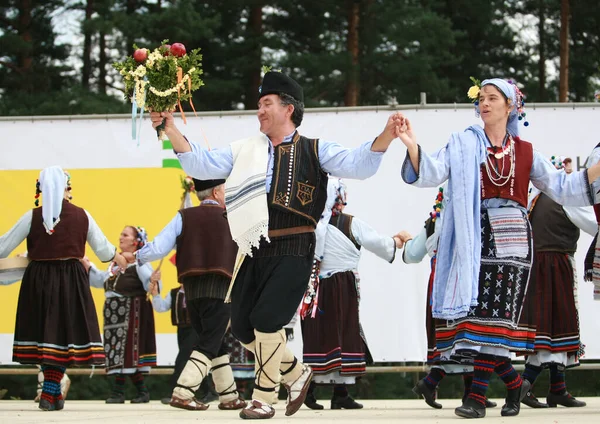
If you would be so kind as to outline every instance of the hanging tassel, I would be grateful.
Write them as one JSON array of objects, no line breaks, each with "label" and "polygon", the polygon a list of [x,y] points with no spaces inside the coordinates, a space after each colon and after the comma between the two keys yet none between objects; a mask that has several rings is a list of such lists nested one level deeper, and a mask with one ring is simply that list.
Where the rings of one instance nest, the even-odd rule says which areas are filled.
[{"label": "hanging tassel", "polygon": [[134,86],[134,89],[132,101],[132,113],[131,111],[132,119],[132,140],[136,140],[136,128],[137,128],[136,124],[136,120],[138,108],[136,100],[137,88],[137,86]]}]

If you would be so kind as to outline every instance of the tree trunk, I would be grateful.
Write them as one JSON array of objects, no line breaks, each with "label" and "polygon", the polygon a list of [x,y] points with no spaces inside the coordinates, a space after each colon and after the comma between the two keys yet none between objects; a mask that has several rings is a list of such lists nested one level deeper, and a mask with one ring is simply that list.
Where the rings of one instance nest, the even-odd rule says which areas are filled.
[{"label": "tree trunk", "polygon": [[359,75],[359,35],[360,13],[360,6],[357,0],[348,0],[347,5],[348,32],[347,37],[347,50],[350,55],[351,63],[350,70],[348,68],[344,102],[345,106],[357,106],[359,101],[359,83],[358,79]]},{"label": "tree trunk", "polygon": [[244,103],[245,109],[255,109],[257,104],[258,92],[261,81],[262,46],[260,41],[263,33],[263,10],[264,0],[254,2],[250,9],[247,31],[249,44],[248,55],[248,65],[246,68],[246,75],[244,79],[246,83],[246,89],[244,99]]},{"label": "tree trunk", "polygon": [[25,75],[31,72],[33,63],[32,51],[33,43],[33,37],[31,32],[32,16],[32,4],[31,0],[23,0],[19,2],[18,33],[27,46],[18,56],[17,62],[17,66],[20,72]]},{"label": "tree trunk", "polygon": [[83,46],[83,54],[82,61],[83,59],[82,74],[82,87],[85,89],[89,89],[90,81],[92,70],[91,56],[92,40],[92,31],[90,27],[92,14],[94,9],[94,0],[87,0],[85,12],[85,18],[83,24],[84,39]]},{"label": "tree trunk", "polygon": [[539,0],[538,3],[539,7],[538,11],[539,23],[538,27],[539,41],[539,59],[538,68],[539,90],[538,95],[540,103],[547,100],[546,80],[546,68],[545,64],[546,58],[546,48],[545,9],[545,0]]},{"label": "tree trunk", "polygon": [[371,104],[369,96],[377,82],[371,77],[372,71],[368,69],[368,63],[364,63],[372,56],[375,46],[372,42],[374,33],[378,31],[375,21],[375,10],[373,6],[375,0],[362,0],[360,13],[361,19],[360,24],[359,39],[361,42],[359,46],[359,68],[357,72],[360,83],[358,98],[361,99],[361,104]]},{"label": "tree trunk", "polygon": [[568,88],[569,54],[569,33],[570,7],[569,0],[561,0],[561,17],[560,40],[560,57],[559,80],[559,102],[567,102],[568,98],[568,94],[569,86]]},{"label": "tree trunk", "polygon": [[106,37],[105,30],[101,30],[99,36],[99,61],[98,68],[99,66],[98,89],[99,93],[106,94],[107,84],[107,60],[108,62],[107,54]]}]

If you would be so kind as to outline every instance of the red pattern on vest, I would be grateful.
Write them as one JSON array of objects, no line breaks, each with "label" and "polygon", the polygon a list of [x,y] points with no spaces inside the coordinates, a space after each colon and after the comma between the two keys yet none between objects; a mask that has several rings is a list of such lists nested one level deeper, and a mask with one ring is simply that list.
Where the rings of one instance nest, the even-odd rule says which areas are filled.
[{"label": "red pattern on vest", "polygon": [[[528,203],[528,189],[533,161],[533,148],[531,143],[521,140],[517,137],[514,138],[515,158],[515,170],[513,176],[502,186],[495,185],[490,179],[487,172],[485,164],[482,164],[480,168],[481,190],[481,200],[495,198],[501,198],[515,201],[526,208]],[[504,171],[503,176],[507,177],[511,169],[510,154],[506,154],[502,159],[497,159],[491,154],[489,154],[492,164],[497,165],[499,172]],[[489,171],[494,175],[492,170]]]},{"label": "red pattern on vest", "polygon": [[33,209],[32,219],[30,231],[27,237],[27,243],[28,257],[32,260],[53,260],[71,258],[83,258],[85,254],[85,248],[87,237],[89,222],[87,215],[83,209],[63,200],[62,209],[60,216],[60,221],[54,228],[55,232],[51,235],[47,233],[43,223],[42,212],[42,208],[37,208]]},{"label": "red pattern on vest", "polygon": [[181,282],[183,277],[215,273],[231,278],[237,253],[237,246],[231,237],[228,221],[224,216],[224,208],[218,205],[204,204],[179,211],[182,217],[182,232],[177,238],[177,248],[176,263],[179,281]]}]

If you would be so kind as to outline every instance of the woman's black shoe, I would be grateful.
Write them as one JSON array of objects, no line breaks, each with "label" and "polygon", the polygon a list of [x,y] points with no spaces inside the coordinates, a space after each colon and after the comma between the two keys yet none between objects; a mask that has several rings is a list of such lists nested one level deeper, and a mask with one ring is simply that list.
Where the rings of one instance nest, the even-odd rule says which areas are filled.
[{"label": "woman's black shoe", "polygon": [[331,409],[362,409],[363,405],[356,402],[350,395],[343,397],[336,397],[334,396],[331,400]]},{"label": "woman's black shoe", "polygon": [[125,398],[124,394],[118,394],[114,393],[110,395],[110,396],[106,401],[107,404],[121,404],[125,403]]},{"label": "woman's black shoe", "polygon": [[540,402],[537,397],[533,394],[531,390],[526,393],[526,394],[524,398],[523,398],[521,402],[527,406],[531,408],[537,409],[544,408],[549,408],[548,404]]},{"label": "woman's black shoe", "polygon": [[436,402],[437,394],[435,390],[431,390],[426,384],[423,379],[416,384],[412,390],[416,395],[423,397],[426,403],[433,408],[437,409],[441,409],[442,407],[441,403]]},{"label": "woman's black shoe", "polygon": [[474,400],[467,398],[463,403],[463,404],[455,409],[455,415],[465,418],[484,418],[486,415],[486,410],[485,406],[480,404]]},{"label": "woman's black shoe", "polygon": [[497,403],[486,398],[485,405],[486,408],[493,408],[497,406]]},{"label": "woman's black shoe", "polygon": [[307,407],[313,410],[320,410],[324,409],[324,405],[318,404],[314,394],[311,393],[306,396],[304,403]]},{"label": "woman's black shoe", "polygon": [[531,383],[527,380],[523,380],[521,387],[513,390],[509,390],[507,395],[506,402],[503,406],[501,410],[501,416],[514,416],[518,415],[520,411],[520,407],[521,399],[524,398],[531,388]]},{"label": "woman's black shoe", "polygon": [[556,407],[557,405],[561,405],[567,407],[582,407],[586,406],[586,402],[577,400],[577,399],[567,392],[563,393],[565,394],[560,395],[549,393],[547,397],[547,403],[549,407]]}]

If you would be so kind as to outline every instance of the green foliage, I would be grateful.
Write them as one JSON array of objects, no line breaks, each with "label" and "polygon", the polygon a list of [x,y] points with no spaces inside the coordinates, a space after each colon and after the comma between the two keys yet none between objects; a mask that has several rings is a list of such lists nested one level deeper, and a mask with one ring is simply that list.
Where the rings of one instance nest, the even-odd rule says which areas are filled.
[{"label": "green foliage", "polygon": [[51,91],[40,93],[33,93],[21,92],[18,96],[18,101],[15,101],[13,96],[0,96],[0,115],[9,116],[54,115],[103,114],[122,113],[130,112],[131,108],[120,100],[114,96],[96,93],[87,90],[83,90],[80,86],[75,85],[59,91]]},{"label": "green foliage", "polygon": [[[21,2],[17,0],[0,0],[0,65],[0,113],[30,115],[76,113],[108,113],[125,108],[133,93],[132,81],[123,83],[118,71],[107,65],[117,60],[129,69],[134,69],[132,45],[157,46],[165,38],[202,50],[202,78],[207,85],[192,94],[196,110],[223,110],[256,107],[262,65],[266,63],[291,75],[304,86],[306,106],[343,106],[349,90],[356,90],[359,105],[419,102],[419,92],[426,92],[430,103],[464,102],[470,74],[479,78],[500,77],[515,79],[522,87],[528,101],[556,101],[558,80],[550,71],[558,66],[560,19],[560,0],[493,0],[485,1],[457,0],[325,0],[320,2],[232,0],[174,0],[157,2],[152,0],[57,0]],[[571,3],[569,88],[571,101],[590,101],[600,84],[600,3],[596,0],[579,0]],[[56,43],[62,15],[73,9],[88,11],[92,13],[81,21],[81,32],[87,34],[90,44],[84,73],[80,65],[82,52],[81,37],[74,37],[67,43]],[[174,65],[166,63],[166,68],[155,73],[161,87],[171,88]],[[357,50],[349,46],[350,18],[358,18]],[[170,98],[158,107],[171,108],[175,102]],[[539,66],[539,54],[544,54],[548,66]],[[193,91],[202,83],[199,77],[193,80]],[[126,102],[119,101],[120,91],[125,93]]]},{"label": "green foliage", "polygon": [[[419,379],[424,377],[426,373],[378,373],[367,375],[359,380],[355,386],[349,386],[350,395],[358,399],[414,399],[413,387]],[[67,401],[72,400],[102,400],[107,398],[110,393],[113,380],[105,375],[104,370],[96,370],[92,378],[86,375],[70,375],[72,382]],[[576,397],[600,395],[600,370],[584,371],[574,370],[566,371],[568,391]],[[37,379],[36,375],[0,375],[0,389],[7,389],[4,398],[16,398],[32,401],[36,394]],[[438,397],[442,399],[455,399],[457,401],[444,403],[444,407],[458,406],[458,399],[462,398],[464,389],[463,379],[459,376],[447,376],[440,384]],[[157,400],[171,395],[170,375],[149,375],[144,378],[152,400]],[[503,399],[506,394],[505,384],[496,376],[492,376],[487,396],[494,399]],[[534,392],[542,401],[549,389],[549,374],[545,370],[536,381]],[[333,392],[331,386],[317,386],[315,392],[317,399],[330,399]],[[135,397],[135,388],[128,379],[126,383],[126,399]],[[285,399],[285,391],[283,386],[280,391],[280,399]],[[248,389],[244,396],[247,400],[251,394]]]}]

